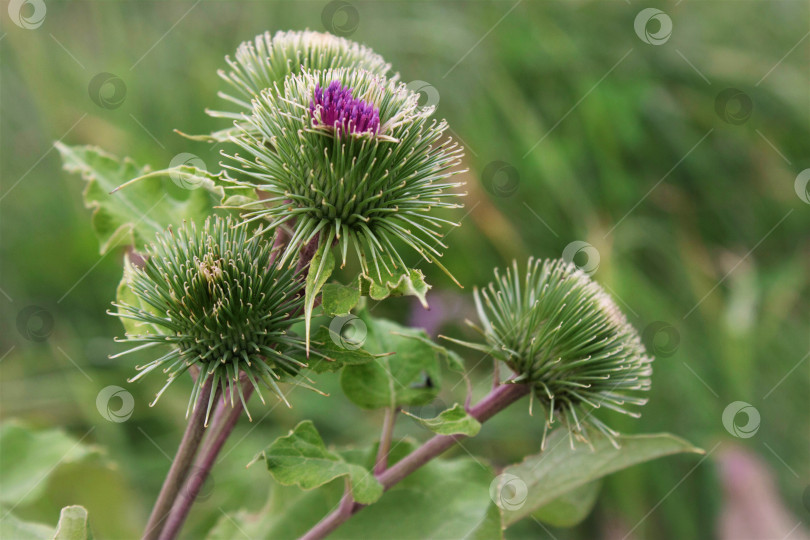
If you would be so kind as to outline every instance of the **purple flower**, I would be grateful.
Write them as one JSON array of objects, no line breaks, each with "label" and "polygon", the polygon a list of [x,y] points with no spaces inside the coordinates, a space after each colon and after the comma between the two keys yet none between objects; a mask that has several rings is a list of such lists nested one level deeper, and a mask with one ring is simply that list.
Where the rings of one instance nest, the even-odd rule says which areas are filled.
[{"label": "purple flower", "polygon": [[361,99],[355,99],[352,95],[352,88],[342,86],[339,80],[333,80],[325,91],[320,85],[316,85],[313,98],[310,102],[309,109],[311,117],[316,120],[315,111],[319,112],[321,125],[332,127],[338,136],[344,133],[377,133],[380,125],[379,114],[379,109]]}]

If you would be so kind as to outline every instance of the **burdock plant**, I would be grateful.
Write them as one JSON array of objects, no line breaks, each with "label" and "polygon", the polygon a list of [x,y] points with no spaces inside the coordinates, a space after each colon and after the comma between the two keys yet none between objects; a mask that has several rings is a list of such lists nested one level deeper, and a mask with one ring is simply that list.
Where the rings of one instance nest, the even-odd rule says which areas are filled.
[{"label": "burdock plant", "polygon": [[[263,90],[282,83],[290,75],[307,71],[340,68],[363,69],[375,74],[385,76],[390,72],[391,66],[380,56],[364,45],[331,34],[307,30],[303,31],[281,31],[274,34],[267,32],[241,44],[237,49],[234,58],[226,57],[229,70],[220,70],[218,74],[231,89],[218,95],[237,107],[236,111],[223,111],[209,110],[208,114],[214,117],[230,119],[241,125],[245,114],[250,114],[253,102]],[[239,130],[251,129],[246,124],[234,129],[227,129],[212,135],[217,139],[225,140],[232,135],[239,137]]]},{"label": "burdock plant", "polygon": [[432,118],[433,107],[420,108],[417,95],[401,84],[366,70],[341,68],[291,75],[281,84],[264,90],[253,103],[253,113],[244,119],[251,128],[246,135],[234,140],[248,155],[232,155],[235,164],[225,166],[237,172],[236,187],[251,187],[264,194],[262,198],[238,206],[245,224],[262,219],[273,229],[295,220],[295,231],[280,261],[281,265],[318,234],[319,246],[338,245],[343,265],[350,251],[355,254],[363,272],[382,281],[384,275],[391,275],[408,267],[394,242],[408,245],[429,261],[439,263],[442,226],[456,226],[455,222],[435,215],[435,210],[459,208],[457,188],[463,183],[447,181],[457,173],[463,150],[446,135],[447,123]]},{"label": "burdock plant", "polygon": [[[145,261],[142,266],[126,265],[126,278],[122,286],[130,288],[133,303],[117,303],[117,317],[135,322],[123,342],[136,345],[112,358],[116,358],[144,349],[160,351],[164,354],[137,368],[140,373],[129,380],[133,382],[158,369],[168,374],[168,381],[158,393],[152,405],[179,376],[190,370],[196,374],[187,412],[191,410],[204,384],[208,381],[214,389],[221,388],[221,397],[239,395],[242,405],[246,407],[239,375],[243,373],[258,392],[260,382],[286,401],[277,383],[284,378],[296,377],[305,364],[290,355],[305,344],[288,330],[299,319],[303,285],[293,269],[283,269],[274,264],[273,244],[251,236],[245,228],[234,228],[232,219],[208,218],[199,230],[194,223],[158,235],[155,242],[145,247]],[[206,425],[215,394],[211,392],[207,406]]]},{"label": "burdock plant", "polygon": [[639,336],[610,296],[584,272],[565,260],[529,260],[522,279],[516,262],[504,272],[495,270],[495,281],[480,290],[475,289],[474,296],[481,327],[472,324],[485,338],[484,344],[452,340],[485,353],[509,366],[517,375],[509,382],[530,384],[546,413],[544,437],[558,417],[567,424],[569,434],[588,442],[587,425],[592,425],[615,445],[618,433],[592,414],[601,407],[636,417],[640,414],[628,407],[643,405],[648,401],[636,394],[650,389],[652,357],[648,356]]},{"label": "burdock plant", "polygon": [[[483,339],[476,343],[453,339],[480,352],[497,367],[506,363],[515,375],[503,383],[497,379],[487,395],[472,405],[474,372],[466,373],[463,359],[430,339],[426,332],[373,317],[367,301],[412,293],[423,300],[428,288],[415,265],[424,259],[441,267],[444,239],[459,207],[462,148],[447,135],[448,123],[434,117],[434,107],[420,107],[417,95],[389,74],[390,66],[367,47],[326,34],[306,31],[262,35],[242,45],[222,76],[237,95],[221,94],[238,110],[211,114],[233,120],[233,127],[204,138],[230,143],[221,171],[204,171],[187,164],[154,173],[90,148],[58,146],[69,170],[81,172],[89,183],[85,196],[105,251],[125,237],[132,262],[126,262],[116,313],[125,324],[129,349],[116,356],[150,354],[132,381],[161,370],[169,376],[158,397],[182,377],[193,379],[186,430],[149,520],[144,539],[175,539],[201,487],[252,394],[264,385],[286,402],[282,383],[303,384],[312,377],[339,376],[339,387],[349,401],[366,410],[383,410],[381,436],[370,448],[329,449],[310,420],[302,422],[258,455],[278,484],[320,490],[311,498],[277,493],[259,516],[236,515],[218,524],[216,537],[252,537],[322,539],[365,507],[352,534],[363,536],[500,538],[504,528],[607,473],[606,462],[628,464],[694,448],[672,436],[623,437],[592,414],[602,408],[634,415],[650,385],[651,361],[632,326],[601,287],[570,263],[531,260],[523,278],[513,266],[475,296]],[[485,460],[444,460],[438,457],[464,437],[474,437],[486,421],[529,394],[545,408],[545,429],[528,419],[515,419],[544,446],[545,439],[587,439],[593,458],[556,444],[506,471],[524,483],[526,504],[504,506],[494,472],[486,460],[502,461],[496,443]],[[393,439],[399,411],[432,403],[441,388],[445,364],[469,384],[462,401],[430,418],[408,413],[435,435],[421,445]],[[174,199],[161,176],[199,179],[185,198]],[[358,275],[348,284],[327,282],[338,260],[343,266],[356,261]],[[312,513],[313,499],[334,509],[322,519]],[[300,318],[305,320],[304,340],[295,333]],[[390,497],[390,504],[374,505],[380,497]],[[431,472],[410,476],[426,464]],[[310,319],[319,325],[310,338]],[[408,489],[396,488],[407,477]],[[309,359],[310,340],[316,353]]]}]

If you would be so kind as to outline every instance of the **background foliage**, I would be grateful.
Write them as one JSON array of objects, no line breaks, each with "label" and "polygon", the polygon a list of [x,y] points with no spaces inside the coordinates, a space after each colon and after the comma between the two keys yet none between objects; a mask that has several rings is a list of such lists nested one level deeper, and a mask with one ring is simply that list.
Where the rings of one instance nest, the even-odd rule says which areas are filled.
[{"label": "background foliage", "polygon": [[[673,35],[663,46],[646,45],[632,29],[641,4],[525,1],[488,3],[354,2],[360,20],[350,37],[368,44],[394,64],[405,81],[427,81],[439,94],[439,112],[466,146],[469,190],[461,228],[451,234],[444,263],[467,288],[461,292],[435,267],[420,265],[432,284],[430,313],[409,299],[392,299],[374,313],[426,327],[429,333],[465,334],[456,321],[472,315],[469,286],[488,282],[492,266],[528,256],[558,257],[573,240],[590,242],[601,256],[594,277],[614,293],[631,321],[659,346],[650,403],[639,421],[611,418],[625,432],[671,431],[709,450],[724,442],[699,468],[691,456],[670,457],[608,477],[591,516],[574,530],[547,530],[530,520],[509,531],[508,537],[586,538],[616,530],[630,531],[638,538],[701,538],[713,535],[728,494],[723,488],[722,455],[729,444],[743,445],[771,466],[784,505],[807,524],[810,517],[801,497],[810,480],[807,398],[810,241],[810,208],[793,192],[796,175],[810,165],[807,143],[810,138],[810,40],[804,40],[810,8],[803,2],[682,2],[659,5],[673,19]],[[3,15],[0,75],[2,182],[0,193],[0,403],[3,420],[15,419],[40,428],[60,426],[104,454],[61,464],[42,491],[13,510],[16,516],[53,525],[63,505],[86,505],[98,538],[136,536],[157,491],[183,429],[186,391],[169,392],[153,410],[146,407],[161,380],[125,385],[133,363],[106,359],[120,349],[110,338],[123,333],[118,322],[105,314],[121,275],[121,254],[114,250],[101,257],[82,202],[80,181],[63,173],[52,141],[93,144],[162,169],[180,152],[192,152],[212,168],[220,158],[210,144],[187,141],[172,132],[203,133],[226,126],[204,116],[202,109],[219,106],[215,93],[224,87],[214,74],[238,43],[268,29],[324,29],[324,2],[215,2],[48,2],[46,20],[37,30],[22,30]],[[333,396],[293,395],[294,409],[269,405],[237,429],[189,521],[186,537],[199,537],[226,513],[263,506],[270,478],[258,467],[243,469],[256,452],[304,418],[313,418],[323,438],[333,444],[373,441],[381,414],[361,410],[340,393],[340,381],[326,373],[319,382]],[[517,406],[486,426],[468,446],[504,465],[536,451],[543,424]],[[753,404],[761,414],[760,430],[750,439],[734,439],[720,421],[727,404],[740,400]],[[104,420],[95,406],[98,392],[108,385],[125,386],[136,398],[132,417],[121,423]],[[116,108],[101,107],[87,89],[92,78],[107,71],[125,81],[126,96]],[[715,110],[718,93],[736,87],[750,97],[754,108],[742,123],[729,123]],[[448,405],[463,398],[464,383],[450,372],[438,401]],[[491,370],[488,362],[475,368],[476,396],[486,391]],[[428,433],[415,423],[396,434],[424,438]],[[655,335],[662,321],[677,343]],[[34,305],[46,310],[36,321],[25,308]],[[182,188],[167,183],[173,197],[189,196]]]}]

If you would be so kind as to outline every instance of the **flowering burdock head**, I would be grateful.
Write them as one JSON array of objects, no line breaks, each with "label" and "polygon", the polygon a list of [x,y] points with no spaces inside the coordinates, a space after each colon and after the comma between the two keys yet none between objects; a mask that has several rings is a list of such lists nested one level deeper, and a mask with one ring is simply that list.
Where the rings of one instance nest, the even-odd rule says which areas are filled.
[{"label": "flowering burdock head", "polygon": [[217,388],[221,389],[223,400],[229,388],[232,406],[235,393],[245,404],[239,374],[244,373],[259,394],[259,382],[284,399],[277,381],[297,375],[304,365],[290,355],[304,347],[303,341],[288,332],[289,327],[296,322],[302,301],[301,281],[292,270],[281,269],[273,263],[272,242],[252,237],[245,228],[235,228],[232,220],[213,216],[198,230],[193,223],[158,235],[156,242],[146,248],[145,263],[140,268],[128,263],[120,303],[114,304],[128,331],[124,342],[136,345],[114,357],[145,349],[160,351],[160,355],[149,363],[136,368],[140,373],[129,381],[134,381],[159,368],[168,375],[168,381],[158,393],[152,406],[175,379],[190,369],[197,374],[189,404],[190,411],[205,381],[212,380],[212,390],[208,405],[209,414]]},{"label": "flowering burdock head", "polygon": [[525,276],[522,280],[516,263],[502,275],[497,269],[494,282],[474,293],[477,311],[483,327],[477,329],[485,336],[486,344],[461,343],[486,353],[507,364],[517,375],[512,381],[533,384],[534,394],[547,412],[546,432],[558,418],[568,426],[572,444],[574,437],[588,442],[586,426],[591,425],[608,437],[615,446],[618,433],[593,416],[594,410],[603,407],[636,417],[639,413],[628,410],[628,406],[639,406],[647,402],[635,393],[649,390],[652,358],[648,356],[637,332],[628,322],[610,296],[585,273],[563,260],[529,260]]},{"label": "flowering burdock head", "polygon": [[364,70],[337,69],[291,75],[284,83],[266,91],[254,102],[253,113],[246,121],[252,126],[243,136],[231,139],[248,154],[230,156],[237,163],[225,166],[237,173],[234,187],[251,187],[263,194],[260,199],[240,205],[244,222],[263,220],[272,228],[295,222],[294,233],[279,263],[287,261],[318,234],[320,246],[338,245],[344,265],[349,251],[355,252],[363,273],[380,281],[407,268],[394,242],[412,247],[426,259],[439,264],[442,226],[457,224],[435,215],[435,209],[461,207],[455,201],[460,194],[450,190],[463,184],[447,181],[461,170],[455,170],[464,151],[446,136],[447,123],[430,118],[434,108],[420,108],[417,95],[402,85]]},{"label": "flowering burdock head", "polygon": [[262,90],[282,84],[287,76],[307,71],[340,68],[353,68],[366,70],[377,75],[386,76],[392,68],[382,57],[366,46],[331,34],[306,30],[302,31],[281,31],[271,35],[269,31],[259,35],[252,41],[243,42],[238,48],[234,59],[226,57],[230,71],[219,70],[218,74],[233,90],[234,94],[220,93],[221,97],[238,106],[237,112],[209,112],[212,116],[229,118],[238,121],[242,120],[242,113],[250,113],[252,107],[251,102],[259,96]]},{"label": "flowering burdock head", "polygon": [[369,133],[376,134],[380,128],[379,110],[371,104],[352,97],[352,88],[344,88],[338,80],[333,80],[325,91],[317,83],[309,107],[310,115],[316,125],[333,129],[336,136],[349,133]]}]

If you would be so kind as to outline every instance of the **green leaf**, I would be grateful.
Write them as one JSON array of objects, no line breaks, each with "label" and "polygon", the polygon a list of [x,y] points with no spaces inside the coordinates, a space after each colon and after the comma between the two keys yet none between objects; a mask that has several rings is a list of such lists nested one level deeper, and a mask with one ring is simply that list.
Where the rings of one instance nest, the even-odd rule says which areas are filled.
[{"label": "green leaf", "polygon": [[451,408],[443,411],[433,419],[423,419],[404,411],[405,414],[415,419],[427,428],[433,432],[442,435],[465,435],[471,437],[477,435],[481,428],[481,423],[467,413],[463,406],[456,404]]},{"label": "green leaf", "polygon": [[[440,374],[438,355],[435,349],[423,341],[429,339],[424,331],[407,328],[390,321],[372,318],[367,313],[360,313],[360,319],[367,327],[367,336],[363,346],[369,352],[376,355],[388,355],[375,358],[372,362],[356,366],[348,366],[341,372],[341,387],[348,398],[362,408],[373,409],[394,406],[421,405],[431,402],[439,392]],[[415,336],[424,339],[411,339]]]},{"label": "green leaf", "polygon": [[54,528],[43,524],[23,521],[17,518],[12,513],[5,513],[0,522],[0,538],[4,539],[25,540],[52,540],[54,537]]},{"label": "green leaf", "polygon": [[377,282],[369,276],[360,275],[360,292],[375,300],[382,300],[389,297],[404,296],[414,296],[418,298],[423,307],[427,309],[428,305],[426,299],[426,295],[431,286],[425,282],[424,275],[421,270],[415,269],[407,269],[401,274],[386,278],[384,277],[382,282]]},{"label": "green leaf", "polygon": [[322,299],[322,306],[325,314],[334,316],[348,314],[356,306],[360,299],[360,290],[356,287],[348,286],[338,283],[329,283],[323,286]]},{"label": "green leaf", "polygon": [[369,504],[377,500],[382,495],[383,489],[372,473],[362,466],[349,463],[338,454],[327,450],[313,423],[309,420],[299,423],[289,435],[276,440],[259,456],[265,460],[269,471],[276,481],[284,485],[296,485],[306,490],[316,488],[340,477],[349,478],[354,499],[362,504]]},{"label": "green leaf", "polygon": [[616,471],[657,458],[678,453],[704,453],[684,440],[669,434],[660,434],[625,436],[617,438],[621,448],[615,448],[607,438],[594,436],[592,440],[593,450],[585,445],[577,445],[573,450],[568,441],[568,433],[561,429],[551,434],[547,441],[547,449],[540,454],[529,456],[522,462],[506,468],[504,474],[513,475],[526,486],[526,500],[513,509],[504,509],[504,523],[508,526],[540,509],[563,495]]},{"label": "green leaf", "polygon": [[335,262],[330,247],[331,242],[324,242],[320,246],[310,263],[305,286],[305,315],[306,343],[307,357],[309,354],[311,322],[313,308],[316,297],[334,269]]},{"label": "green leaf", "polygon": [[[434,459],[390,489],[378,502],[356,514],[332,534],[332,539],[381,538],[462,538],[488,540],[502,538],[502,530],[499,510],[489,497],[489,486],[494,475],[492,469],[481,460],[469,457],[450,460]],[[396,448],[392,452],[392,462],[404,456],[408,449]]]},{"label": "green leaf", "polygon": [[573,527],[585,519],[595,505],[601,486],[601,481],[597,480],[574,489],[555,499],[532,514],[532,518],[546,523],[555,527]]},{"label": "green leaf", "polygon": [[[466,457],[452,460],[437,459],[428,463],[386,492],[376,503],[362,509],[329,536],[330,540],[366,538],[390,538],[419,540],[423,538],[462,538],[476,540],[490,540],[503,538],[499,510],[489,497],[489,485],[494,474],[490,467],[473,458]],[[299,538],[336,506],[343,492],[342,482],[332,482],[318,489],[307,492],[275,485],[265,508],[257,514],[241,511],[221,518],[209,536],[209,540],[227,540],[246,537],[255,539],[282,540]],[[395,463],[413,450],[414,446],[409,441],[395,441],[392,446],[391,463]],[[373,462],[373,445],[365,454],[369,462]]]},{"label": "green leaf", "polygon": [[[57,141],[55,145],[60,152],[65,170],[80,174],[87,183],[84,192],[85,207],[93,209],[92,224],[100,243],[100,252],[103,254],[120,245],[132,245],[138,249],[153,239],[155,233],[164,229],[171,224],[179,224],[186,220],[201,220],[213,212],[213,199],[207,188],[214,189],[209,180],[204,180],[204,189],[169,190],[165,179],[160,179],[146,167],[140,167],[128,158],[121,160],[92,146],[67,146]],[[140,177],[145,178],[115,193],[111,192],[128,181]],[[172,191],[188,195],[182,199],[172,195]]]},{"label": "green leaf", "polygon": [[[124,269],[122,278],[116,290],[116,303],[135,306],[157,315],[155,308],[134,294],[130,286],[133,268],[128,252],[124,258]],[[126,334],[132,336],[160,333],[160,330],[150,323],[137,320],[127,317],[118,317],[124,327]]]},{"label": "green leaf", "polygon": [[81,506],[67,506],[62,509],[54,540],[92,540],[93,536],[90,530],[87,510]]},{"label": "green leaf", "polygon": [[430,346],[447,364],[449,369],[455,372],[465,374],[464,362],[460,355],[454,351],[436,343],[427,337],[418,335],[409,335],[408,338],[412,339],[416,339]]},{"label": "green leaf", "polygon": [[40,497],[47,487],[47,481],[60,466],[79,461],[98,454],[98,450],[79,441],[58,429],[35,431],[16,423],[5,423],[0,426],[0,448],[2,448],[2,459],[0,459],[0,478],[2,478],[2,489],[0,489],[0,504],[5,504],[13,507],[33,501]]},{"label": "green leaf", "polygon": [[332,331],[325,326],[321,326],[315,333],[312,338],[313,349],[327,358],[314,355],[308,361],[309,369],[318,374],[325,372],[335,372],[346,366],[364,364],[373,361],[374,357],[366,351],[360,348],[348,348],[340,345],[342,337],[333,335]]}]

